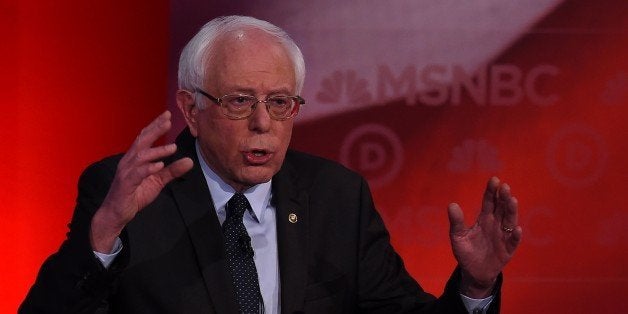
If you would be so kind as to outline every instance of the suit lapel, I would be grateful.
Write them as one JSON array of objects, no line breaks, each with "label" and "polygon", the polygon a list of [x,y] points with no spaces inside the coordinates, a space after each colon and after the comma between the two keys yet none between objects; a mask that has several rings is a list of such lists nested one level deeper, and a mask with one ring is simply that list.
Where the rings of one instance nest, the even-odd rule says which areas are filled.
[{"label": "suit lapel", "polygon": [[183,220],[185,224],[195,251],[197,260],[199,266],[212,303],[217,313],[238,313],[238,307],[234,298],[232,281],[227,271],[224,257],[225,253],[223,237],[220,226],[206,182],[199,165],[194,144],[194,137],[185,129],[176,141],[180,150],[174,158],[189,157],[194,161],[194,168],[180,178],[174,180],[168,185],[171,190]]},{"label": "suit lapel", "polygon": [[273,179],[273,201],[277,211],[277,233],[279,264],[281,283],[281,313],[291,313],[302,310],[304,302],[304,293],[307,273],[306,260],[307,244],[306,239],[308,223],[308,214],[307,210],[308,198],[306,193],[299,191],[296,184],[296,175],[287,162]]},{"label": "suit lapel", "polygon": [[[208,187],[199,165],[194,144],[194,139],[186,128],[176,140],[179,150],[172,160],[189,156],[194,162],[194,168],[180,178],[174,180],[168,186],[171,190],[191,239],[199,266],[212,303],[218,314],[238,313],[238,305],[233,296],[235,294],[231,278],[226,270],[224,242],[220,226]],[[273,178],[273,204],[277,210],[277,239],[281,287],[281,313],[291,313],[302,310],[304,302],[304,293],[307,275],[307,267],[306,263],[308,216],[307,206],[308,202],[308,195],[297,187],[297,174],[287,161],[283,167]]]}]

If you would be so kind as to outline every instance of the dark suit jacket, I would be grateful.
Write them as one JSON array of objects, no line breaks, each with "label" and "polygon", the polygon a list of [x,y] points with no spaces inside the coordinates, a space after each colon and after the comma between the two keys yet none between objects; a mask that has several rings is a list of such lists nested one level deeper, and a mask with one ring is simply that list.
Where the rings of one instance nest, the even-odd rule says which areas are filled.
[{"label": "dark suit jacket", "polygon": [[[107,158],[89,167],[81,176],[77,203],[66,242],[43,265],[36,281],[20,309],[20,313],[61,313],[70,312],[95,313],[238,313],[230,276],[225,266],[223,237],[207,185],[197,161],[193,138],[186,129],[177,139],[179,150],[174,158],[191,157],[195,165],[191,171],[167,185],[154,202],[142,210],[122,233],[123,250],[108,270],[94,257],[89,241],[89,229],[91,218],[102,202],[112,181],[120,156]],[[274,204],[276,208],[282,313],[392,313],[407,312],[444,313],[466,313],[457,291],[459,274],[456,270],[439,300],[424,292],[406,271],[400,258],[391,247],[386,229],[375,209],[366,183],[360,176],[333,162],[289,150],[281,170],[274,176],[272,186]],[[288,218],[289,214],[297,214],[297,223],[291,223]],[[491,309],[497,311],[499,307],[499,294]]]}]

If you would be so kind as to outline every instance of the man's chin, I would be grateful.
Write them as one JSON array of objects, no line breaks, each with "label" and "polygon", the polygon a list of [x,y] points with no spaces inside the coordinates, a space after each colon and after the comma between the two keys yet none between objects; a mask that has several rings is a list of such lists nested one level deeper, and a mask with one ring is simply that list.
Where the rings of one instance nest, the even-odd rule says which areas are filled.
[{"label": "man's chin", "polygon": [[269,182],[277,171],[274,171],[268,168],[264,169],[260,169],[256,167],[258,169],[247,169],[243,172],[241,177],[239,178],[238,183],[245,188],[249,188],[256,185],[264,183]]}]

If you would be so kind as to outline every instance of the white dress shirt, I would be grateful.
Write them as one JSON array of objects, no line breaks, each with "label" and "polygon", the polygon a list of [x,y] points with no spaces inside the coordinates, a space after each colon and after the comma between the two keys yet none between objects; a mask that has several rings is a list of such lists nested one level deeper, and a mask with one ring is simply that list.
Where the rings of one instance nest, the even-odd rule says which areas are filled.
[{"label": "white dress shirt", "polygon": [[[252,211],[245,211],[243,218],[243,222],[251,239],[251,245],[254,251],[254,260],[258,275],[258,279],[264,304],[265,314],[280,314],[280,304],[279,300],[280,282],[278,262],[276,226],[276,210],[271,204],[271,181],[249,188],[242,192],[252,206]],[[204,161],[197,142],[196,147],[200,166],[207,182],[220,224],[222,225],[226,218],[226,204],[236,192],[233,188],[224,182]]]}]

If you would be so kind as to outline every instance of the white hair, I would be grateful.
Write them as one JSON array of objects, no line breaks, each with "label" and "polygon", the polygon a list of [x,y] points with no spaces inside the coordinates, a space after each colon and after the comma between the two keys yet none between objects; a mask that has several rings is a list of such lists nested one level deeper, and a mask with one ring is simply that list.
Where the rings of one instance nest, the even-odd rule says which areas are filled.
[{"label": "white hair", "polygon": [[[211,62],[214,45],[222,35],[234,31],[250,29],[258,29],[278,39],[279,43],[285,48],[294,66],[296,85],[296,93],[299,94],[303,86],[305,75],[305,65],[303,56],[300,50],[296,44],[285,31],[269,22],[246,16],[222,16],[214,19],[205,24],[199,31],[186,45],[183,49],[179,60],[178,77],[178,88],[192,92],[201,87],[206,76],[207,65]],[[205,103],[197,98],[196,103],[202,109]]]}]

